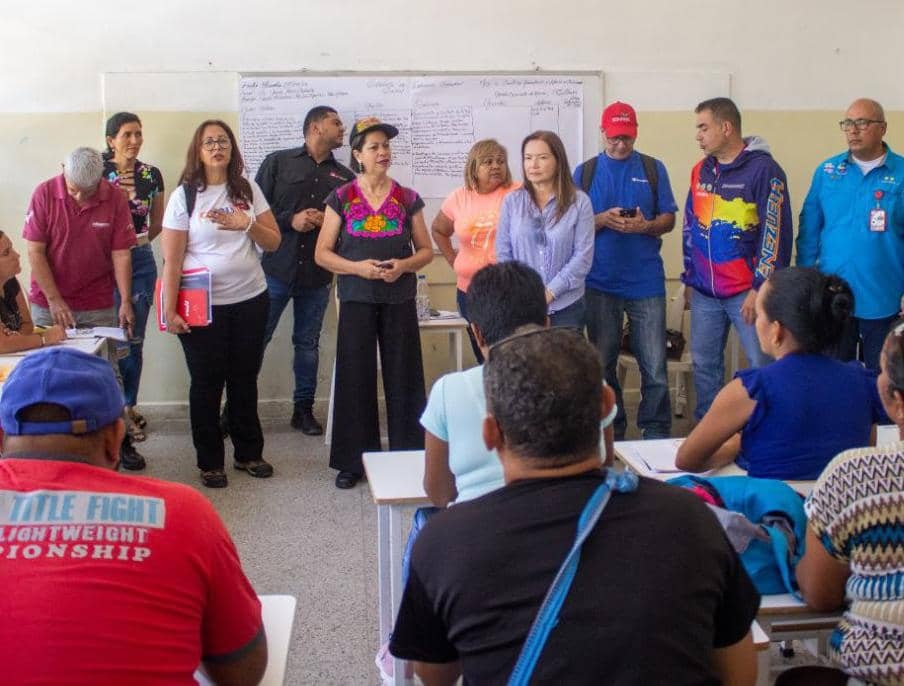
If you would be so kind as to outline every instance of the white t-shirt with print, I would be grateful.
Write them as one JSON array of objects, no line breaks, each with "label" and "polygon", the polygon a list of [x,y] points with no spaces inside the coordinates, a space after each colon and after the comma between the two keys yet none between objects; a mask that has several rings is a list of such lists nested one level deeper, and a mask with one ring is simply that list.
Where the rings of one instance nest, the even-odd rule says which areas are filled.
[{"label": "white t-shirt with print", "polygon": [[[245,301],[258,295],[268,287],[254,243],[245,232],[220,229],[217,224],[206,218],[209,211],[216,209],[234,212],[237,208],[228,196],[226,184],[210,185],[203,191],[198,192],[191,218],[187,214],[184,190],[181,186],[171,193],[163,220],[163,226],[168,229],[188,231],[188,236],[183,269],[206,267],[211,271],[212,305],[227,305]],[[258,215],[270,209],[260,187],[250,179],[253,197],[253,208],[243,207],[238,208],[248,214]]]}]

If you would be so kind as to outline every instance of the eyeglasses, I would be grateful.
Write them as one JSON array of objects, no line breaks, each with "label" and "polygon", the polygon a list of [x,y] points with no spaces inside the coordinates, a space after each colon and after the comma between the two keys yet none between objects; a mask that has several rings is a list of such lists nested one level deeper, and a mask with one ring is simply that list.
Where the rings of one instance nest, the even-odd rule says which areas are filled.
[{"label": "eyeglasses", "polygon": [[583,338],[583,336],[577,329],[569,327],[541,327],[534,324],[530,324],[521,327],[513,334],[498,341],[489,347],[488,351],[487,362],[493,362],[494,351],[498,351],[503,347],[515,341],[539,335],[544,335],[567,336],[577,338]]},{"label": "eyeglasses", "polygon": [[621,144],[626,145],[630,144],[634,139],[628,136],[620,136],[610,137],[606,136],[606,141],[611,145]]},{"label": "eyeglasses", "polygon": [[844,132],[852,130],[862,131],[872,124],[886,123],[882,120],[876,120],[861,118],[856,119],[845,119],[840,121],[839,124],[840,129]]},{"label": "eyeglasses", "polygon": [[534,231],[533,233],[533,237],[535,241],[541,248],[545,248],[548,244],[548,240],[545,228],[545,223],[543,214],[532,216],[532,222]]},{"label": "eyeglasses", "polygon": [[[488,352],[487,361],[491,362],[494,356],[494,352],[515,341],[542,334],[546,334],[557,329],[550,327],[542,327],[533,324],[529,324],[522,327],[514,333],[498,341],[489,347]],[[559,333],[569,330],[560,328]]]},{"label": "eyeglasses", "polygon": [[220,138],[216,139],[207,139],[201,142],[203,149],[207,151],[212,151],[216,149],[221,149],[226,150],[231,148],[231,141],[227,138]]}]

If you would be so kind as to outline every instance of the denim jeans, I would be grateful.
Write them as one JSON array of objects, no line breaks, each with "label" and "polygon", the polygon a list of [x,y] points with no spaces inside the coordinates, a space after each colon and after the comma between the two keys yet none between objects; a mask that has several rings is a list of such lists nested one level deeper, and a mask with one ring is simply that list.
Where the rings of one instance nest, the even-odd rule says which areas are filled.
[{"label": "denim jeans", "polygon": [[618,410],[613,426],[616,440],[623,440],[626,431],[627,421],[622,392],[617,376],[617,362],[621,343],[623,318],[627,314],[629,323],[631,351],[637,361],[641,377],[641,399],[638,410],[637,425],[645,439],[669,437],[671,428],[671,412],[667,368],[666,347],[665,296],[634,299],[627,299],[588,288],[585,294],[587,328],[589,337],[599,350],[608,383],[615,391]]},{"label": "denim jeans", "polygon": [[878,371],[881,352],[884,342],[892,323],[896,318],[896,314],[889,317],[878,319],[866,319],[851,317],[846,324],[834,356],[843,361],[858,359],[858,343],[860,347],[860,357],[867,368]]},{"label": "denim jeans", "polygon": [[289,300],[293,300],[293,329],[292,340],[294,347],[294,384],[293,400],[296,405],[311,407],[315,399],[319,361],[319,341],[325,311],[329,300],[330,284],[309,288],[287,284],[268,275],[267,282],[270,301],[268,321],[266,326],[264,343],[265,347],[270,341]]},{"label": "denim jeans", "polygon": [[694,417],[698,422],[707,411],[724,383],[724,351],[730,324],[734,327],[751,368],[761,367],[773,360],[760,349],[754,325],[745,323],[741,314],[741,307],[749,290],[727,298],[713,298],[694,290],[691,297],[691,327],[690,342],[697,402]]},{"label": "denim jeans", "polygon": [[[153,297],[157,274],[156,264],[151,246],[147,245],[132,250],[132,302],[134,313],[134,322],[132,330],[132,338],[127,356],[119,360],[119,367],[123,382],[126,405],[136,406],[143,363],[143,346],[147,323],[153,301]],[[118,290],[114,290],[115,305],[117,313],[121,303]]]},{"label": "denim jeans", "polygon": [[575,302],[556,312],[549,313],[550,327],[574,328],[583,334],[585,315],[585,309],[584,298],[583,296]]}]

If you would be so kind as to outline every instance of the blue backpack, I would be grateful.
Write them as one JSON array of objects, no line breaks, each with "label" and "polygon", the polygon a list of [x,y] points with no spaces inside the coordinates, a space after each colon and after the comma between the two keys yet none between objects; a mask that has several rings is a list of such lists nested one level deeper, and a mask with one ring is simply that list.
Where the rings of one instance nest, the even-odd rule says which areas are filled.
[{"label": "blue backpack", "polygon": [[794,569],[804,552],[807,521],[803,506],[803,497],[783,481],[742,476],[706,477],[688,475],[671,479],[668,483],[689,489],[706,502],[715,513],[758,591],[764,595],[786,593],[798,595]]}]

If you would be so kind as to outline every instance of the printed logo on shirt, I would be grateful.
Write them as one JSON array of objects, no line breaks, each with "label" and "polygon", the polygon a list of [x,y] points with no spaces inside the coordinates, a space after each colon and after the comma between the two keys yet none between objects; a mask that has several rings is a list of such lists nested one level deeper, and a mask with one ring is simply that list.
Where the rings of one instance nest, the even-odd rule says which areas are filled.
[{"label": "printed logo on shirt", "polygon": [[129,494],[102,492],[37,490],[28,492],[0,491],[0,559],[95,559],[141,563],[153,553],[148,545],[151,531],[165,527],[166,507],[163,499]]},{"label": "printed logo on shirt", "polygon": [[474,219],[471,229],[470,236],[470,244],[472,248],[485,251],[493,244],[497,219],[497,214],[494,210],[487,213],[479,215]]},{"label": "printed logo on shirt", "polygon": [[96,221],[91,223],[92,228],[97,229],[105,229],[110,227],[112,225],[108,222],[104,222]]},{"label": "printed logo on shirt", "polygon": [[734,184],[723,184],[722,187],[724,189],[728,189],[743,190],[747,185],[743,183],[736,183]]},{"label": "printed logo on shirt", "polygon": [[764,278],[768,278],[774,272],[781,230],[781,213],[784,200],[784,183],[779,179],[773,178],[770,183],[770,193],[767,200],[766,215],[762,240],[762,256],[757,266],[756,273]]},{"label": "printed logo on shirt", "polygon": [[649,183],[648,179],[644,178],[635,177],[631,177],[631,181],[635,183],[643,183],[647,184]]}]

